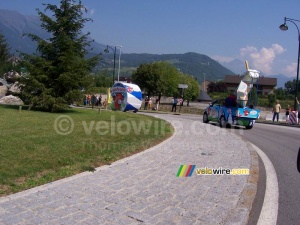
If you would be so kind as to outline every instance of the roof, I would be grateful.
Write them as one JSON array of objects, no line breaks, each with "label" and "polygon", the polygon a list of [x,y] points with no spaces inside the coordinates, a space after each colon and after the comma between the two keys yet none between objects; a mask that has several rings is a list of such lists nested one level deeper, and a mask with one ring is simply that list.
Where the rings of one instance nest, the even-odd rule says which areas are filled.
[{"label": "roof", "polygon": [[[258,79],[258,84],[260,85],[277,86],[277,78],[263,77],[263,76]],[[224,83],[226,83],[239,84],[241,80],[242,80],[244,76],[238,75],[225,75],[224,79]]]},{"label": "roof", "polygon": [[200,101],[210,101],[213,99],[203,90],[201,90],[197,100]]}]

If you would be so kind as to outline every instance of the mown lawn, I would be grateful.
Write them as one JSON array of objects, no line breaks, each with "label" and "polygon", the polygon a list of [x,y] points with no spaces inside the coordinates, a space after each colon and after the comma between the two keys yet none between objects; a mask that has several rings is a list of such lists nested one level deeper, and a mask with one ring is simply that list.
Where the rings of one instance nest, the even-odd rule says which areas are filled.
[{"label": "mown lawn", "polygon": [[159,119],[139,114],[107,111],[103,110],[100,114],[97,110],[85,109],[72,109],[62,113],[50,113],[38,111],[28,111],[25,106],[20,112],[19,107],[9,106],[0,106],[0,196],[6,195],[30,188],[50,182],[85,171],[94,171],[96,167],[114,162],[115,161],[146,149],[160,142],[173,134],[173,129],[171,125]]}]

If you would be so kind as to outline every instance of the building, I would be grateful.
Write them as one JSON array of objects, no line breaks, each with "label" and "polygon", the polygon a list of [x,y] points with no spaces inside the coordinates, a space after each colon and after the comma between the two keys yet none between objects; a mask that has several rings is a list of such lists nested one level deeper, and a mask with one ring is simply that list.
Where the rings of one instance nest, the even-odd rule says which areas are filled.
[{"label": "building", "polygon": [[[273,93],[273,89],[277,86],[277,78],[274,78],[264,77],[263,76],[258,79],[258,85],[257,92],[258,94],[267,95],[271,93]],[[236,90],[240,83],[240,81],[245,77],[242,75],[225,75],[224,80],[224,82],[226,86],[228,91],[233,92]]]}]

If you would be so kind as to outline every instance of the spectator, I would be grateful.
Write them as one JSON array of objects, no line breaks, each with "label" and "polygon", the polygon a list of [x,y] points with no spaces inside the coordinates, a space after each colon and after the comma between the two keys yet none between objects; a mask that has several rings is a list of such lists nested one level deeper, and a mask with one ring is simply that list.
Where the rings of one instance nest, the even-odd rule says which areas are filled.
[{"label": "spectator", "polygon": [[[298,106],[298,124],[300,124],[300,106],[297,96],[296,99]],[[296,110],[296,109],[295,108],[295,110]]]},{"label": "spectator", "polygon": [[107,105],[108,103],[106,98],[103,103],[103,107],[107,108]]},{"label": "spectator", "polygon": [[87,96],[86,94],[84,97],[84,106],[88,105],[88,101]]},{"label": "spectator", "polygon": [[95,108],[93,107],[97,104],[97,100],[98,101],[96,96],[94,93],[91,98],[92,109],[93,108]]},{"label": "spectator", "polygon": [[88,103],[88,105],[91,105],[91,95],[89,93],[87,97]]},{"label": "spectator", "polygon": [[177,102],[178,104],[178,100],[175,96],[173,99],[172,108],[172,112],[175,111],[176,113]]},{"label": "spectator", "polygon": [[281,109],[281,105],[279,104],[279,100],[276,100],[276,104],[274,108],[273,109],[273,123],[275,119],[276,116],[277,121],[278,123],[279,118],[279,114]]},{"label": "spectator", "polygon": [[156,103],[156,109],[158,112],[159,102],[159,97],[157,97],[156,100],[155,105]]},{"label": "spectator", "polygon": [[150,96],[149,101],[149,107],[151,111],[152,109],[152,98]]},{"label": "spectator", "polygon": [[182,106],[183,106],[183,98],[181,98],[177,101],[179,101],[179,105]]},{"label": "spectator", "polygon": [[148,109],[149,97],[147,95],[145,99],[144,110]]},{"label": "spectator", "polygon": [[101,93],[98,99],[98,105],[101,106],[102,106],[102,98]]},{"label": "spectator", "polygon": [[286,123],[289,123],[289,116],[291,109],[289,105],[288,105],[286,109],[286,114],[285,112],[286,118]]}]

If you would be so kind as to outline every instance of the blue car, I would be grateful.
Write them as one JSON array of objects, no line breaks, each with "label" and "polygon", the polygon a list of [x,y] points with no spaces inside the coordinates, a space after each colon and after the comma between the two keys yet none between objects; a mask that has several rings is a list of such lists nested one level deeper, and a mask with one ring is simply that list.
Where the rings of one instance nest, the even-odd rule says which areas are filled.
[{"label": "blue car", "polygon": [[203,116],[203,122],[206,123],[210,122],[210,121],[219,123],[221,128],[222,127],[231,127],[231,125],[236,125],[243,126],[247,129],[252,129],[253,126],[256,120],[259,118],[260,114],[260,110],[255,110],[252,106],[248,107],[241,107],[237,104],[232,105],[228,104],[226,104],[226,99],[218,99],[213,102],[206,108],[204,113]]}]

